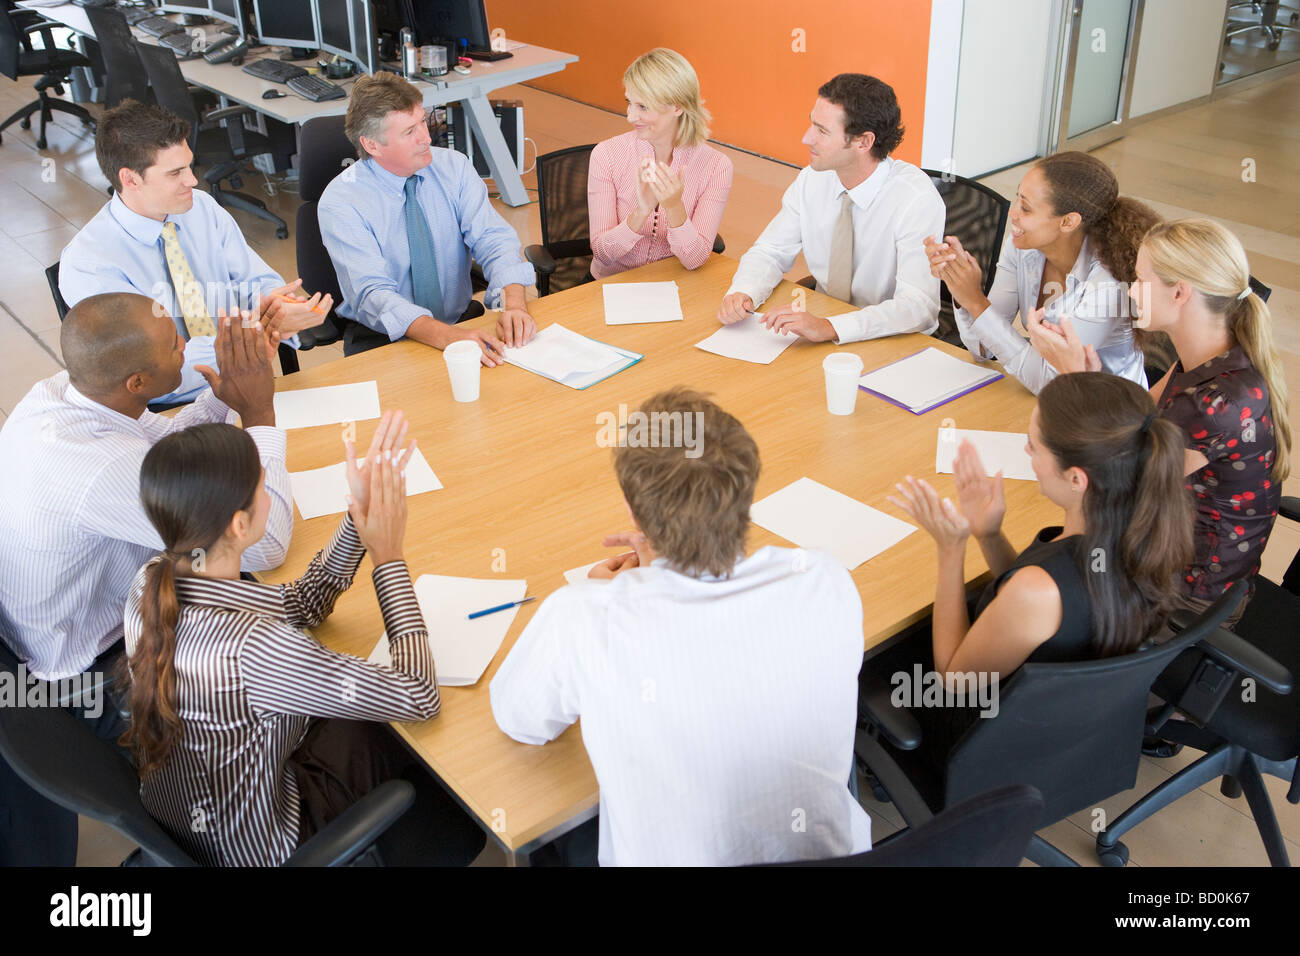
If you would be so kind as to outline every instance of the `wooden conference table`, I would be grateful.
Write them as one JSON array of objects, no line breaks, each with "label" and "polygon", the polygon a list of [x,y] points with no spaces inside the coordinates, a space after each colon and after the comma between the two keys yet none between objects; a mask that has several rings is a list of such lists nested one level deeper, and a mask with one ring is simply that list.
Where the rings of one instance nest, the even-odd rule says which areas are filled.
[{"label": "wooden conference table", "polygon": [[[905,517],[884,499],[905,474],[926,477],[944,494],[955,494],[952,476],[934,474],[937,431],[947,418],[958,427],[1025,432],[1034,397],[1009,376],[919,417],[862,392],[853,416],[832,416],[827,412],[821,360],[837,346],[797,342],[767,367],[717,356],[692,347],[717,329],[716,310],[735,270],[736,260],[715,255],[695,273],[668,259],[621,275],[613,281],[677,281],[684,322],[606,327],[600,282],[585,285],[530,302],[539,329],[555,321],[585,335],[646,354],[640,363],[582,392],[511,366],[483,369],[478,403],[454,403],[441,353],[408,340],[278,379],[280,391],[377,379],[383,409],[402,409],[411,420],[411,432],[445,488],[410,498],[405,553],[412,574],[524,578],[537,601],[521,608],[492,664],[474,687],[443,687],[442,714],[429,722],[395,725],[402,736],[515,862],[597,812],[598,787],[577,727],[541,748],[515,743],[497,728],[490,709],[488,684],[542,599],[564,584],[562,572],[617,552],[602,548],[602,536],[630,527],[608,448],[597,445],[598,413],[633,409],[655,392],[680,384],[705,390],[749,429],[762,454],[756,501],[805,475],[883,511]],[[863,601],[865,648],[872,649],[928,613],[936,584],[935,549],[930,536],[920,530],[852,572]],[[328,647],[365,658],[384,629],[366,563],[353,586],[315,635]],[[1040,527],[1060,520],[1060,511],[1038,493],[1036,482],[1008,481],[1006,531],[1013,545],[1023,548]],[[343,460],[342,425],[292,430],[288,442],[289,471],[317,468]],[[263,577],[275,582],[293,579],[329,539],[341,515],[297,521],[286,563]],[[909,335],[843,346],[861,355],[868,371],[929,345],[969,359],[969,354],[925,336]],[[807,292],[807,310],[825,316],[845,311],[847,307],[818,293]],[[748,548],[791,543],[753,525]],[[988,571],[974,545],[968,551],[966,578],[972,582]],[[378,421],[356,422],[358,449],[366,449]],[[784,281],[768,303],[788,302],[796,287]],[[492,327],[495,312],[468,325]]]}]

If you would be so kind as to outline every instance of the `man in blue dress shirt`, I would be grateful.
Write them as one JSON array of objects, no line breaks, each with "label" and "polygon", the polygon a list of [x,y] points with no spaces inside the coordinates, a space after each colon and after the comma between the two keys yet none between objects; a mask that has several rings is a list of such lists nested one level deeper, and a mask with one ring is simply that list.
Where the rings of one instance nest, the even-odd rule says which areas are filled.
[{"label": "man in blue dress shirt", "polygon": [[[336,270],[344,300],[337,312],[395,340],[404,336],[440,349],[457,340],[475,340],[482,349],[484,366],[500,365],[503,347],[526,344],[537,330],[526,306],[525,289],[536,281],[532,266],[522,260],[519,238],[489,202],[486,188],[469,160],[455,150],[433,149],[420,91],[395,74],[382,73],[359,79],[354,86],[344,128],[362,160],[335,176],[322,195],[317,209],[323,239]],[[502,309],[494,336],[489,330],[467,330],[455,325],[471,300],[470,257],[480,265],[489,285],[484,304]]]},{"label": "man in blue dress shirt", "polygon": [[115,188],[115,195],[66,247],[61,256],[59,290],[70,307],[95,294],[130,291],[152,298],[172,317],[186,344],[182,381],[174,393],[156,399],[160,403],[186,402],[195,399],[208,386],[195,365],[217,366],[213,344],[217,311],[257,310],[267,331],[278,330],[283,340],[297,348],[296,332],[319,325],[332,306],[332,296],[295,296],[300,280],[287,284],[247,244],[232,216],[201,190],[191,169],[193,155],[188,143],[190,123],[159,107],[127,101],[104,114],[95,136],[99,167]]}]

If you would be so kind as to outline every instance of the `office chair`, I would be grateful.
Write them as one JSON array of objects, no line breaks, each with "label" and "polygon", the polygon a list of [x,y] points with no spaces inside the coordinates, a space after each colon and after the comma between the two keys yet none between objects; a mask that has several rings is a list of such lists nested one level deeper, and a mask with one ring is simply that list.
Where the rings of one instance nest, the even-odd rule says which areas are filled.
[{"label": "office chair", "polygon": [[1279,47],[1284,34],[1288,32],[1300,32],[1295,26],[1277,24],[1278,13],[1286,12],[1289,16],[1289,24],[1295,24],[1300,18],[1300,12],[1295,7],[1283,6],[1276,0],[1255,0],[1255,2],[1231,3],[1228,8],[1230,12],[1234,8],[1250,7],[1258,20],[1254,21],[1238,20],[1230,14],[1229,26],[1239,23],[1244,25],[1226,30],[1224,37],[1225,46],[1230,44],[1233,37],[1259,29],[1267,36],[1267,48],[1271,51],[1276,51]]},{"label": "office chair", "polygon": [[[32,114],[40,113],[40,125],[36,145],[41,151],[47,148],[46,128],[54,110],[78,117],[85,126],[94,126],[94,120],[85,108],[75,103],[50,97],[50,90],[61,96],[73,68],[90,66],[90,62],[82,53],[57,48],[53,38],[53,22],[32,23],[24,29],[19,28],[8,9],[0,10],[0,73],[13,80],[28,76],[40,76],[34,87],[38,95],[37,100],[18,110],[0,125],[0,133],[16,122],[24,129],[30,129]],[[44,49],[37,50],[31,47],[30,36],[34,31],[41,33]]]},{"label": "office chair", "polygon": [[[288,238],[287,223],[268,209],[261,200],[239,192],[227,191],[221,187],[221,181],[228,179],[235,190],[242,186],[239,173],[244,163],[256,156],[270,153],[274,150],[267,136],[244,128],[240,119],[255,112],[249,106],[238,106],[214,110],[201,117],[174,53],[167,47],[140,45],[137,50],[159,105],[191,123],[190,145],[197,165],[207,167],[202,177],[208,185],[212,196],[220,205],[242,210],[274,224],[277,238]],[[223,122],[224,129],[213,124]]]},{"label": "office chair", "polygon": [[[537,157],[536,164],[542,243],[526,246],[524,256],[535,268],[539,297],[590,281],[590,266],[592,257],[587,196],[589,160],[594,143],[551,152]],[[713,251],[720,254],[725,251],[725,243],[719,234],[715,239]]]},{"label": "office chair", "polygon": [[[977,794],[1011,784],[1030,784],[1042,794],[1044,807],[1040,825],[1049,825],[1132,787],[1136,779],[1146,718],[1148,693],[1157,676],[1182,652],[1211,634],[1233,610],[1240,595],[1227,595],[1180,633],[1166,641],[1126,655],[1084,662],[1023,665],[999,686],[997,716],[976,720],[951,747],[939,772],[917,755],[922,730],[909,710],[892,706],[890,682],[865,662],[859,701],[860,729],[855,737],[855,754],[894,802],[909,827],[925,822],[934,813]],[[1040,865],[1075,866],[1074,860],[1036,834],[1029,843],[1027,858]]]},{"label": "office chair", "polygon": [[844,857],[767,865],[782,867],[1016,867],[1024,857],[1043,810],[1043,797],[1035,788],[1025,785],[1010,785],[970,797],[917,825],[876,842],[872,850]]},{"label": "office chair", "polygon": [[[337,307],[343,300],[336,271],[322,238],[318,217],[318,202],[329,182],[356,159],[356,151],[344,131],[345,116],[314,118],[301,126],[299,160],[300,165],[299,196],[302,202],[297,215],[297,254],[299,274],[306,288],[333,293],[336,307],[318,330],[312,330],[319,345],[343,337],[345,355],[350,355],[391,344],[388,336],[337,314]],[[457,322],[463,322],[486,314],[482,302],[472,299]],[[488,287],[476,263],[471,269],[471,285],[476,292]]]},{"label": "office chair", "polygon": [[[1167,334],[1161,331],[1145,331],[1143,337],[1142,346],[1145,370],[1149,386],[1155,386],[1177,360],[1177,354]],[[1253,276],[1249,276],[1249,284],[1252,290],[1266,303],[1271,293],[1271,288],[1265,285]]]},{"label": "office chair", "polygon": [[[1295,675],[1300,673],[1300,556],[1297,552],[1280,586],[1257,574],[1255,593],[1233,633],[1221,629],[1178,657],[1156,682],[1152,691],[1168,703],[1149,714],[1148,730],[1170,741],[1192,746],[1205,754],[1145,795],[1097,836],[1096,849],[1102,864],[1122,867],[1130,854],[1119,838],[1145,819],[1216,777],[1222,777],[1221,793],[1232,798],[1244,793],[1272,866],[1289,866],[1288,853],[1261,774],[1265,773],[1291,781],[1286,800],[1300,804],[1300,696],[1292,693]],[[1283,497],[1278,515],[1300,522],[1300,498]],[[1170,720],[1175,708],[1190,720]]]},{"label": "office chair", "polygon": [[[944,202],[946,211],[944,235],[955,235],[978,262],[983,276],[982,292],[987,293],[994,281],[1011,202],[991,188],[952,173],[922,170],[928,175]],[[940,282],[939,327],[934,336],[959,347],[964,347],[957,329],[952,298],[946,284]],[[816,289],[815,278],[808,276],[798,283],[810,289]]]},{"label": "office chair", "polygon": [[[64,809],[103,822],[139,845],[123,865],[162,866],[199,866],[146,810],[139,797],[139,779],[133,767],[110,742],[99,739],[85,722],[59,707],[0,707],[0,754],[28,786]],[[284,862],[284,866],[346,866],[358,860],[411,805],[415,788],[405,780],[391,780],[369,792],[301,846]],[[0,641],[0,673],[17,680],[18,660]]]},{"label": "office chair", "polygon": [[106,75],[103,106],[108,110],[128,99],[147,104],[154,102],[147,74],[137,52],[140,47],[133,35],[121,10],[113,8],[85,7],[84,11],[93,29]]}]

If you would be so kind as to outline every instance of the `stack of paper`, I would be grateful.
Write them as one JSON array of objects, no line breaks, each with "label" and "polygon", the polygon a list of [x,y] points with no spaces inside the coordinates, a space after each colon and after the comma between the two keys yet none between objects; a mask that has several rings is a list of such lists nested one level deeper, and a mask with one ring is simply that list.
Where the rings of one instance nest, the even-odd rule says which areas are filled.
[{"label": "stack of paper", "polygon": [[555,323],[538,332],[532,341],[521,347],[504,349],[504,361],[578,390],[584,389],[640,361],[641,354],[617,348],[583,336]]},{"label": "stack of paper", "polygon": [[[294,500],[303,519],[309,519],[329,514],[344,513],[347,509],[345,496],[349,493],[345,461],[331,466],[289,474]],[[406,468],[406,490],[408,496],[441,489],[442,485],[417,446]],[[358,458],[358,466],[364,464],[365,458]]]},{"label": "stack of paper", "polygon": [[590,570],[598,564],[603,563],[603,560],[593,562],[583,566],[569,570],[564,572],[564,577],[567,584],[574,584],[583,580],[587,580]]},{"label": "stack of paper", "polygon": [[722,327],[704,340],[696,344],[696,348],[725,357],[761,364],[770,364],[787,348],[799,338],[792,333],[777,333],[761,324],[762,313],[754,313],[739,322]]},{"label": "stack of paper", "polygon": [[[469,620],[470,613],[522,599],[526,592],[526,580],[478,579],[422,574],[414,583],[415,592],[429,633],[429,642],[433,653],[438,683],[445,686],[467,686],[477,682],[497,652],[519,610],[515,607]],[[371,662],[391,667],[391,655],[386,631],[368,658]]]},{"label": "stack of paper", "polygon": [[674,281],[656,282],[609,283],[602,286],[604,300],[606,325],[614,325],[666,322],[683,320],[677,286]]},{"label": "stack of paper", "polygon": [[804,477],[753,504],[749,513],[754,523],[803,547],[825,549],[851,570],[896,544],[916,530],[912,525],[879,511],[811,479]]},{"label": "stack of paper", "polygon": [[277,392],[273,398],[277,425],[284,429],[316,426],[379,418],[381,413],[376,381]]},{"label": "stack of paper", "polygon": [[936,456],[936,473],[952,474],[955,456],[963,440],[970,441],[978,454],[987,476],[991,476],[1002,470],[1004,478],[1023,480],[1036,480],[1029,455],[1024,450],[1029,437],[1023,433],[1010,433],[950,428],[939,428]]},{"label": "stack of paper", "polygon": [[1002,374],[996,370],[961,360],[933,347],[929,347],[862,376],[859,385],[865,390],[916,414],[921,414],[976,389],[1002,378]]}]

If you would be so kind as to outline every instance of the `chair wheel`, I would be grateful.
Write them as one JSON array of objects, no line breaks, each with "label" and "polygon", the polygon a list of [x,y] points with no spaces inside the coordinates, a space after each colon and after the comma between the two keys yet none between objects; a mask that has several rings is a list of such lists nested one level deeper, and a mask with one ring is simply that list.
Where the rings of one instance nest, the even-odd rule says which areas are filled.
[{"label": "chair wheel", "polygon": [[1267,46],[1268,50],[1275,51],[1279,49],[1280,45],[1280,39],[1276,39],[1270,41]]},{"label": "chair wheel", "polygon": [[279,239],[287,239],[289,235],[288,227],[278,227],[276,231],[276,237]]},{"label": "chair wheel", "polygon": [[30,118],[23,118],[20,122],[20,127],[23,129],[30,129],[31,125]]},{"label": "chair wheel", "polygon": [[1129,850],[1123,842],[1117,842],[1113,846],[1107,847],[1097,846],[1097,853],[1099,860],[1103,866],[1112,867],[1124,867],[1129,859]]},{"label": "chair wheel", "polygon": [[37,140],[36,144],[39,150],[43,150],[47,148],[47,141],[45,137],[41,137],[41,138]]}]

